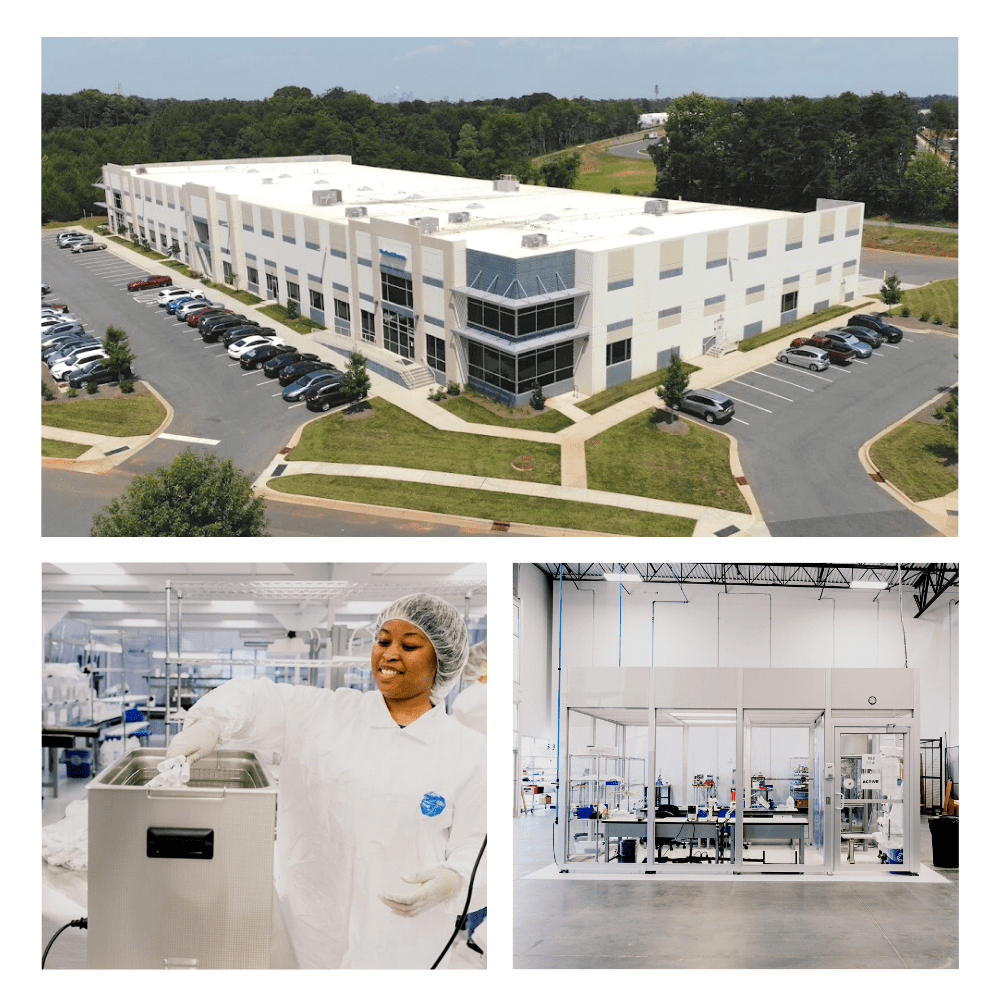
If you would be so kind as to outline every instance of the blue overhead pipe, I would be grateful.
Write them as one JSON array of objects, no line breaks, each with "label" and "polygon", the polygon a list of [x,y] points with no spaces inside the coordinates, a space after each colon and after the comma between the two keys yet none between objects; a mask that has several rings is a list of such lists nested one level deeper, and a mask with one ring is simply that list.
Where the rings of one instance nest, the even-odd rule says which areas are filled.
[{"label": "blue overhead pipe", "polygon": [[560,777],[561,745],[561,658],[562,636],[562,599],[563,565],[560,562],[559,570],[560,576],[559,599],[559,620],[557,666],[557,762],[556,785],[556,815],[558,821],[559,809]]}]

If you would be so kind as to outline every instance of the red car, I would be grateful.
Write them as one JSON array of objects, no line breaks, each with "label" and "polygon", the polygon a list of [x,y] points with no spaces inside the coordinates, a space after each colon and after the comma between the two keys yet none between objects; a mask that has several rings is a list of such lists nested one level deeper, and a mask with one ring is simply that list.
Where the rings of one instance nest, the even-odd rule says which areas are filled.
[{"label": "red car", "polygon": [[199,319],[210,313],[217,313],[221,315],[225,313],[231,313],[231,310],[227,310],[220,306],[214,305],[201,310],[197,310],[186,317],[186,321],[188,325],[194,327],[198,326]]},{"label": "red car", "polygon": [[820,348],[828,353],[831,359],[843,364],[847,364],[856,356],[856,352],[837,337],[830,337],[817,334],[810,338],[794,338],[789,347],[810,346]]},{"label": "red car", "polygon": [[131,291],[143,290],[172,284],[172,278],[166,275],[158,276],[150,276],[132,282],[128,284],[127,289]]}]

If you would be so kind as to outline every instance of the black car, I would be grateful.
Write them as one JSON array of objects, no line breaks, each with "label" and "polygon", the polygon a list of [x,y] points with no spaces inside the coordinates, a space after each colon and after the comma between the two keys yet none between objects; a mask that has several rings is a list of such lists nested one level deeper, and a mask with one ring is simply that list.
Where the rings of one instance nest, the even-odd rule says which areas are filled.
[{"label": "black car", "polygon": [[[243,328],[249,326],[245,318],[222,315],[216,318],[213,322],[208,323],[199,331],[204,342],[216,342],[226,333],[235,328]],[[253,332],[257,332],[256,327],[251,327]]]},{"label": "black car", "polygon": [[269,336],[273,336],[276,331],[272,328],[260,326],[254,322],[248,322],[235,327],[230,327],[223,330],[219,337],[219,341],[227,348],[236,341],[252,335]]},{"label": "black car", "polygon": [[881,347],[885,341],[883,336],[878,332],[862,326],[848,326],[843,328],[838,328],[838,332],[848,334],[855,337],[859,340],[870,345],[873,349]]},{"label": "black car", "polygon": [[217,324],[232,320],[232,325],[236,325],[242,323],[246,323],[246,316],[235,314],[228,310],[223,310],[217,313],[209,313],[200,318],[197,325],[199,332],[203,333],[212,328]]},{"label": "black car", "polygon": [[881,316],[870,314],[855,314],[848,319],[851,327],[864,327],[879,333],[884,340],[894,344],[900,342],[903,337],[903,330],[885,321]]},{"label": "black car", "polygon": [[278,380],[280,385],[287,386],[303,375],[316,370],[327,369],[331,370],[335,367],[329,363],[317,360],[315,361],[302,361],[284,366],[280,370],[278,374]]},{"label": "black car", "polygon": [[296,353],[296,349],[289,345],[262,344],[244,353],[240,358],[240,366],[248,371],[262,367],[265,362],[280,355]]},{"label": "black car", "polygon": [[60,344],[49,347],[42,354],[42,360],[51,365],[57,358],[64,357],[68,355],[73,351],[79,348],[90,347],[98,347],[102,346],[100,341],[90,337],[82,337],[68,340]]},{"label": "black car", "polygon": [[306,391],[304,397],[308,409],[315,411],[325,411],[336,405],[351,401],[349,397],[344,390],[344,380],[325,382]]},{"label": "black car", "polygon": [[295,351],[294,353],[278,355],[265,362],[263,369],[264,373],[269,377],[273,378],[278,377],[282,369],[286,366],[305,361],[318,361],[318,356],[313,354],[303,354]]},{"label": "black car", "polygon": [[[71,372],[68,378],[68,385],[73,388],[79,388],[91,381],[101,384],[119,382],[120,378],[118,371],[114,367],[110,367],[107,359],[99,359],[88,363],[84,366]],[[133,375],[129,368],[124,373],[124,378],[129,378]]]}]

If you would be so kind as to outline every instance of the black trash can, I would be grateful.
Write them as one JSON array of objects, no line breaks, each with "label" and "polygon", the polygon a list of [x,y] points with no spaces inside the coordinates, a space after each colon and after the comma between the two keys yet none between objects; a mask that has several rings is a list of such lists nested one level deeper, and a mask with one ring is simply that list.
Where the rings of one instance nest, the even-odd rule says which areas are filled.
[{"label": "black trash can", "polygon": [[636,859],[636,840],[632,839],[624,839],[619,842],[619,863],[635,863]]},{"label": "black trash can", "polygon": [[933,866],[941,868],[959,868],[959,817],[945,815],[929,819],[928,824],[932,839]]}]

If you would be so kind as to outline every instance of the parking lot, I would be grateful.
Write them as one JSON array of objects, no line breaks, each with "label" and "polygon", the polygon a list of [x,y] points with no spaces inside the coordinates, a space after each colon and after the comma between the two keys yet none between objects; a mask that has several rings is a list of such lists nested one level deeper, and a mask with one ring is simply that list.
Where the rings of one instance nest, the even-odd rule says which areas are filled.
[{"label": "parking lot", "polygon": [[736,413],[723,428],[737,439],[743,470],[773,535],[926,535],[935,533],[920,517],[905,510],[865,474],[857,452],[868,439],[914,410],[957,380],[957,338],[953,335],[907,331],[899,345],[885,344],[865,360],[859,359],[818,372],[774,362],[713,387],[734,399]]}]

